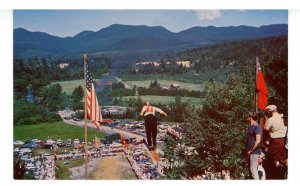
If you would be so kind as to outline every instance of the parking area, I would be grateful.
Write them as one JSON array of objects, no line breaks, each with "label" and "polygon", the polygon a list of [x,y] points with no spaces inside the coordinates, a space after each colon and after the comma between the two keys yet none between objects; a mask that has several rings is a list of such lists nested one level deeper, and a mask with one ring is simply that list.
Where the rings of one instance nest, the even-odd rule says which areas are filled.
[{"label": "parking area", "polygon": [[[56,161],[60,161],[64,162],[59,166],[63,166],[73,161],[84,160],[85,158],[85,152],[83,147],[84,141],[77,139],[69,139],[65,141],[60,139],[56,140],[50,139],[44,141],[33,139],[25,141],[26,142],[18,141],[14,142],[14,162],[22,162],[22,166],[24,167],[24,174],[27,179],[43,179],[48,180],[60,178],[57,174],[57,166]],[[128,163],[136,177],[136,179],[162,179],[163,175],[157,163],[152,160],[151,155],[146,147],[143,143],[139,142],[132,138],[128,138],[125,145],[123,145],[121,140],[114,140],[107,144],[102,143],[96,147],[95,142],[88,142],[88,153],[89,162],[92,162],[98,159],[104,159],[107,157],[121,156],[128,160]],[[77,171],[85,169],[73,168],[78,172],[69,170],[71,175],[70,179],[78,179],[82,178],[82,171]],[[100,171],[95,169],[93,162],[89,167],[90,171]],[[83,163],[80,167],[84,166]]]},{"label": "parking area", "polygon": [[[105,120],[107,121],[101,128],[101,132],[106,133],[106,139],[97,142],[96,146],[96,140],[88,141],[88,156],[90,161],[106,157],[125,156],[137,179],[162,179],[164,175],[163,174],[162,162],[156,162],[146,147],[141,141],[146,138],[145,129],[143,121],[111,120]],[[48,136],[47,140],[43,141],[38,139],[31,139],[26,141],[14,140],[14,162],[20,161],[24,167],[24,174],[26,178],[33,179],[56,179],[56,160],[64,162],[60,166],[66,165],[73,161],[77,161],[84,160],[85,156],[84,145],[84,139],[65,139],[69,136],[65,136],[64,139],[52,139]],[[72,119],[72,113],[66,110],[59,113],[64,119],[65,123],[78,126],[83,126],[83,121],[79,120],[79,121]],[[163,138],[167,133],[168,125],[161,122],[158,126],[158,131],[157,140],[158,146],[163,146]],[[88,127],[93,129],[94,125],[92,123],[88,122]],[[163,153],[160,149],[160,158],[162,159]],[[122,144],[124,139],[126,139],[126,145]]]}]

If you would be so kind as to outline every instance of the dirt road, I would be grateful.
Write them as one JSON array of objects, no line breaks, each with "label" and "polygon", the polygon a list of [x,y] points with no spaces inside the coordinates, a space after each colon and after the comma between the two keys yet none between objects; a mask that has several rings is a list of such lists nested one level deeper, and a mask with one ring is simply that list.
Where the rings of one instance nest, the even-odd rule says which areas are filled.
[{"label": "dirt road", "polygon": [[115,156],[105,157],[101,158],[98,164],[96,165],[95,170],[91,176],[91,179],[101,180],[105,179],[106,180],[136,180],[137,178],[125,156],[117,155],[119,156]]},{"label": "dirt road", "polygon": [[[123,155],[119,154],[120,155],[114,156],[102,157],[98,159],[92,159],[92,160],[88,162],[88,179],[97,180],[136,180],[137,178],[131,167],[129,163]],[[85,179],[84,176],[85,167],[84,164],[82,166],[70,168],[71,176],[72,174],[72,179]]]}]

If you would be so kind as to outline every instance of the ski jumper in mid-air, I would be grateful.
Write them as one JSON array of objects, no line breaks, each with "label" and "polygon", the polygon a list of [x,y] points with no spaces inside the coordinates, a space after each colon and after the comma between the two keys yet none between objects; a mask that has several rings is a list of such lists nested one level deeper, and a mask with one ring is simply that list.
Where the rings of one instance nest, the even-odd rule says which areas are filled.
[{"label": "ski jumper in mid-air", "polygon": [[158,112],[166,116],[167,116],[167,114],[159,108],[151,106],[149,101],[147,101],[145,107],[144,105],[140,114],[142,116],[144,116],[145,121],[145,125],[147,140],[149,151],[156,150],[156,145],[157,127],[157,120],[155,116],[155,112]]}]

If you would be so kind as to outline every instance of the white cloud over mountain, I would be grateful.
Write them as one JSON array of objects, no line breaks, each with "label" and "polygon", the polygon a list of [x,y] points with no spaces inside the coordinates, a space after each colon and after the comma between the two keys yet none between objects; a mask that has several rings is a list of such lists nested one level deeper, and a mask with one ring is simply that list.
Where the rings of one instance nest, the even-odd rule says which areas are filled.
[{"label": "white cloud over mountain", "polygon": [[219,17],[221,17],[221,11],[219,10],[193,10],[196,12],[198,20],[200,21],[205,20],[211,20],[215,19]]}]

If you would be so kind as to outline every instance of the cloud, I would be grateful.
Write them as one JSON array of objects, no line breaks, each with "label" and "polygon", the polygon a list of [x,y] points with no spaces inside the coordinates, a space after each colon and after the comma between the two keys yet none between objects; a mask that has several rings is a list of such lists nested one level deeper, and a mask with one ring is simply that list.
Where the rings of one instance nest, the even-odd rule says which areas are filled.
[{"label": "cloud", "polygon": [[194,10],[196,13],[199,21],[206,20],[213,20],[219,17],[221,17],[221,11],[219,10]]}]

